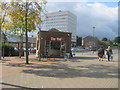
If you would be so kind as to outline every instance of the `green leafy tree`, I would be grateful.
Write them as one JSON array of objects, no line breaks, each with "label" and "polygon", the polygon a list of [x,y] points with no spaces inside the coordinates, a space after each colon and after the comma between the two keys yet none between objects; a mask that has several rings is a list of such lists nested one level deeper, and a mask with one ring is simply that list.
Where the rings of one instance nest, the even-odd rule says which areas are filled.
[{"label": "green leafy tree", "polygon": [[[33,2],[29,0],[27,0],[27,2],[22,1],[24,0],[13,0],[9,3],[8,4],[9,8],[6,9],[9,20],[8,23],[4,24],[4,28],[5,26],[9,28],[6,29],[9,30],[13,32],[21,37],[23,36],[25,32],[27,33],[28,32],[29,32],[36,30],[36,26],[37,28],[41,22],[42,24],[43,20],[41,19],[41,15],[39,14],[43,13],[45,17],[46,12],[45,12],[44,8],[42,8],[47,2],[44,0],[36,0]],[[26,42],[28,42],[28,39],[26,39]],[[28,38],[27,34],[26,36],[26,38]],[[26,31],[27,30],[28,31],[26,32]]]},{"label": "green leafy tree", "polygon": [[105,36],[102,40],[103,41],[107,41],[108,40]]},{"label": "green leafy tree", "polygon": [[81,46],[82,44],[82,37],[77,36],[76,39],[77,37],[76,44],[77,46]]},{"label": "green leafy tree", "polygon": [[120,42],[120,37],[115,37],[114,42],[119,44]]},{"label": "green leafy tree", "polygon": [[[7,15],[7,11],[9,7],[8,3],[7,3],[0,1],[0,42],[2,42],[2,41],[1,37],[3,37],[4,42],[3,45],[5,43],[5,39],[6,35],[4,32],[6,30],[10,27],[10,22],[8,25],[8,21],[6,17]],[[1,46],[2,48],[2,44],[0,44],[0,58],[1,60],[1,55],[2,51]],[[4,48],[3,51],[4,53]],[[4,58],[4,55],[3,56]]]},{"label": "green leafy tree", "polygon": [[108,44],[103,41],[99,41],[99,46],[101,46],[105,48],[109,47],[108,46]]}]

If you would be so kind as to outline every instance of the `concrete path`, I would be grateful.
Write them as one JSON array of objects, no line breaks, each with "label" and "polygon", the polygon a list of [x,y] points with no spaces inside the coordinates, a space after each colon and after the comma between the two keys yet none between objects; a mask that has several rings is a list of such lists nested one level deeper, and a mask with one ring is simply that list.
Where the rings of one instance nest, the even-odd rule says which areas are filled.
[{"label": "concrete path", "polygon": [[114,60],[109,62],[105,59],[104,61],[98,61],[97,59],[97,55],[86,52],[87,53],[77,53],[76,56],[68,61],[62,61],[64,60],[53,62],[55,63],[47,63],[43,65],[40,65],[34,66],[30,68],[23,69],[21,65],[21,67],[17,67],[4,64],[2,66],[3,69],[1,70],[5,70],[9,69],[9,72],[5,71],[8,72],[2,76],[2,87],[5,88],[118,88],[118,55],[117,51],[114,51],[114,56],[113,54]]}]

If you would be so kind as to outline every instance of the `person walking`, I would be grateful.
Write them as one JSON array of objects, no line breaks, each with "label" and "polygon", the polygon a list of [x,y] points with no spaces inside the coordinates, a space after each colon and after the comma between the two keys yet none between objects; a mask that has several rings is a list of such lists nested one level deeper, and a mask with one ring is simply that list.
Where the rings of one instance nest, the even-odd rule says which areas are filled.
[{"label": "person walking", "polygon": [[109,62],[110,60],[110,58],[113,53],[112,54],[112,50],[110,46],[108,46],[108,47],[106,50],[107,57]]},{"label": "person walking", "polygon": [[10,57],[11,55],[11,48],[10,47],[8,52]]},{"label": "person walking", "polygon": [[102,47],[101,46],[99,50],[98,48],[98,60],[101,61],[102,60],[103,61],[104,52],[104,48]]}]

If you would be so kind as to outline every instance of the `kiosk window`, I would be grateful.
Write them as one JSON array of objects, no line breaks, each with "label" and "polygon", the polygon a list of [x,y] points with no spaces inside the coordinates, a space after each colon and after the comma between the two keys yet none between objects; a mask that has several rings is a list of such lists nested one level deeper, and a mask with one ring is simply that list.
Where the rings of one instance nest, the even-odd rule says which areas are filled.
[{"label": "kiosk window", "polygon": [[54,41],[52,41],[51,44],[51,49],[58,49],[59,51],[60,47],[60,42]]}]

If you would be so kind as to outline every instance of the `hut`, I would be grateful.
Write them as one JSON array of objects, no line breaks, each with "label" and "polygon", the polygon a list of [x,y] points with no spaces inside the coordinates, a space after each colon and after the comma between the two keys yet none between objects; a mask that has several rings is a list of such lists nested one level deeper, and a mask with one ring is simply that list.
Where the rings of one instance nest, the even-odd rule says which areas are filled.
[{"label": "hut", "polygon": [[54,28],[53,28],[48,31],[42,31],[38,32],[37,38],[36,41],[36,48],[37,46],[36,51],[36,56],[39,57],[56,57],[54,58],[60,57],[64,57],[64,54],[67,53],[71,53],[71,33],[67,32],[61,32],[58,30]]}]

